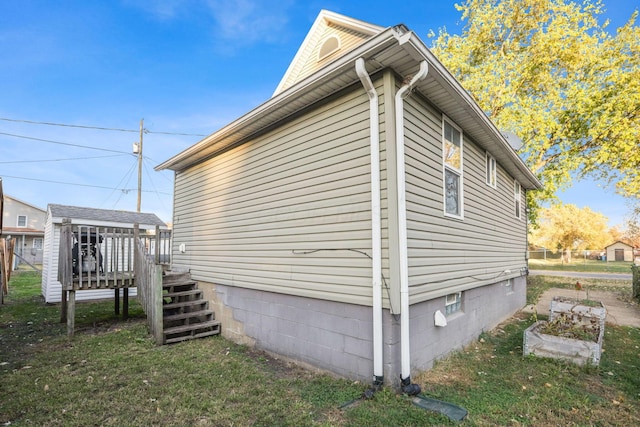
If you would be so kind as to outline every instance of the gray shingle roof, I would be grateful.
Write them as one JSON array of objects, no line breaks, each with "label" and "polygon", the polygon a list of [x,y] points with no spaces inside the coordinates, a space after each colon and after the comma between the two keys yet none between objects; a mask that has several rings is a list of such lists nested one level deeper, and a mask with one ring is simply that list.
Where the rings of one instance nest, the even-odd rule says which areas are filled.
[{"label": "gray shingle roof", "polygon": [[118,210],[112,210],[91,208],[53,204],[49,204],[48,207],[53,217],[62,218],[67,218],[79,220],[98,221],[133,224],[137,223],[141,225],[167,226],[159,217],[152,213],[142,213]]}]

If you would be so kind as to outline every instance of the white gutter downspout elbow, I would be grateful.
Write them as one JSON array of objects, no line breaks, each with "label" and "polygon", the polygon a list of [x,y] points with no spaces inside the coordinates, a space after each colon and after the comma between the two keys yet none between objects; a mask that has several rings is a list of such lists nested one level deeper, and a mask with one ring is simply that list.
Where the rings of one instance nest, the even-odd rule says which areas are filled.
[{"label": "white gutter downspout elbow", "polygon": [[373,379],[373,385],[374,391],[383,385],[383,341],[382,318],[382,285],[381,281],[382,275],[381,234],[380,160],[379,147],[379,119],[378,94],[366,70],[364,58],[358,58],[355,64],[357,74],[369,97],[370,129],[370,152],[371,186],[371,214],[372,254],[372,290],[373,332],[373,362],[374,366]]},{"label": "white gutter downspout elbow", "polygon": [[416,384],[411,384],[409,318],[409,288],[407,234],[406,196],[405,173],[404,132],[404,99],[410,92],[416,83],[427,76],[428,70],[428,65],[426,61],[421,61],[418,73],[414,75],[410,82],[399,89],[395,97],[396,156],[398,207],[398,224],[400,276],[401,349],[401,384],[403,392],[410,395],[420,394],[420,387]]}]

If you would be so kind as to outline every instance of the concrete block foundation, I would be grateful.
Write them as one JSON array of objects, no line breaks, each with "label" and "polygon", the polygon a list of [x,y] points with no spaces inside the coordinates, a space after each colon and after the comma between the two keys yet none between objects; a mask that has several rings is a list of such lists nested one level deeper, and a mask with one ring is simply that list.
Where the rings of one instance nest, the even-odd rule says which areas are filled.
[{"label": "concrete block foundation", "polygon": [[[222,324],[222,335],[235,342],[249,345],[342,377],[368,382],[373,379],[372,312],[370,307],[200,282],[199,285]],[[488,331],[523,307],[526,302],[526,277],[523,276],[462,292],[461,310],[447,317],[447,327],[435,327],[434,315],[437,310],[445,313],[445,296],[410,306],[411,374],[430,369],[435,361],[475,340],[484,331]],[[397,386],[400,380],[400,317],[390,314],[389,310],[383,310],[384,368],[385,383]]]}]

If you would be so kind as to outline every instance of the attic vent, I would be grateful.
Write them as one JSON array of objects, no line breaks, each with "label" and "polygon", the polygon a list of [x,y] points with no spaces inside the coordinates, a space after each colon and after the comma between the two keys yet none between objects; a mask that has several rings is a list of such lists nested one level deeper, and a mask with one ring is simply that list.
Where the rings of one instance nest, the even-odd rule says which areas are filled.
[{"label": "attic vent", "polygon": [[318,61],[322,60],[331,54],[339,50],[340,48],[340,40],[337,36],[333,35],[324,41],[319,51],[318,57]]}]

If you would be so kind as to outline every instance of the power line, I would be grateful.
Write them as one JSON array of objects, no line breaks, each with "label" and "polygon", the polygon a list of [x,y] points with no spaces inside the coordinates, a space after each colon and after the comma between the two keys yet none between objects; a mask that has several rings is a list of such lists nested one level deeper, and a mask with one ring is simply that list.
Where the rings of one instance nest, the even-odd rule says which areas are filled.
[{"label": "power line", "polygon": [[169,132],[155,131],[151,131],[147,129],[145,129],[145,133],[150,134],[160,134],[169,135],[190,136],[197,136],[202,137],[209,136],[204,134],[184,133]]},{"label": "power line", "polygon": [[126,132],[138,132],[135,130],[116,128],[99,127],[95,126],[79,125],[66,124],[49,122],[44,122],[27,120],[4,118],[0,118],[0,120],[14,122],[33,124],[41,125],[56,126],[77,128],[90,129]]},{"label": "power line", "polygon": [[[85,184],[75,183],[62,182],[58,181],[22,177],[7,175],[3,175],[4,178],[10,178],[41,182],[58,184],[65,185],[79,186],[86,187],[103,189],[112,190],[118,190],[123,192],[127,192],[136,191],[136,189],[116,188],[101,186]],[[171,195],[170,193],[160,192],[155,193],[166,195]],[[155,191],[144,190],[142,192],[153,192]]]},{"label": "power line", "polygon": [[[5,161],[0,161],[0,164],[6,164],[29,163],[33,163],[54,162],[69,161],[84,160],[115,157],[123,156],[125,154],[113,154],[115,155],[97,156],[79,157],[73,158],[51,159],[27,160]],[[129,153],[126,154],[129,155]]]},{"label": "power line", "polygon": [[[27,120],[6,118],[0,117],[0,120],[12,122],[25,123],[30,124],[54,126],[88,129],[125,132],[134,133],[138,133],[140,130],[131,129],[117,128],[103,127],[84,125],[79,125],[59,123]],[[153,131],[144,128],[144,133],[149,134],[162,134],[167,135],[190,136],[196,136],[205,137],[205,134],[186,133]]]},{"label": "power line", "polygon": [[[116,190],[118,192],[118,187],[123,184],[126,178],[131,176],[137,162],[137,159],[134,159],[130,168],[120,180],[116,186],[110,194],[104,199],[99,207],[103,207],[107,200],[109,200]],[[120,191],[120,195],[112,207],[116,208],[115,207],[122,197],[123,195],[128,193],[128,191]],[[129,183],[128,178],[125,185]]]},{"label": "power line", "polygon": [[126,154],[131,155],[131,153],[117,150],[113,150],[95,147],[81,145],[77,144],[68,143],[57,141],[38,138],[30,137],[22,135],[13,134],[2,132],[0,132],[0,135],[4,135],[13,137],[26,139],[57,144],[82,148],[96,150],[101,151],[112,152],[122,154]]},{"label": "power line", "polygon": [[[164,202],[164,201],[160,196],[160,192],[158,192],[153,181],[151,174],[149,174],[149,170],[148,168],[144,169],[144,170],[152,187],[153,187],[153,192],[157,194],[156,195],[163,208],[168,209]],[[144,157],[143,159],[143,164],[144,162]],[[150,169],[153,170],[153,168]]]}]

